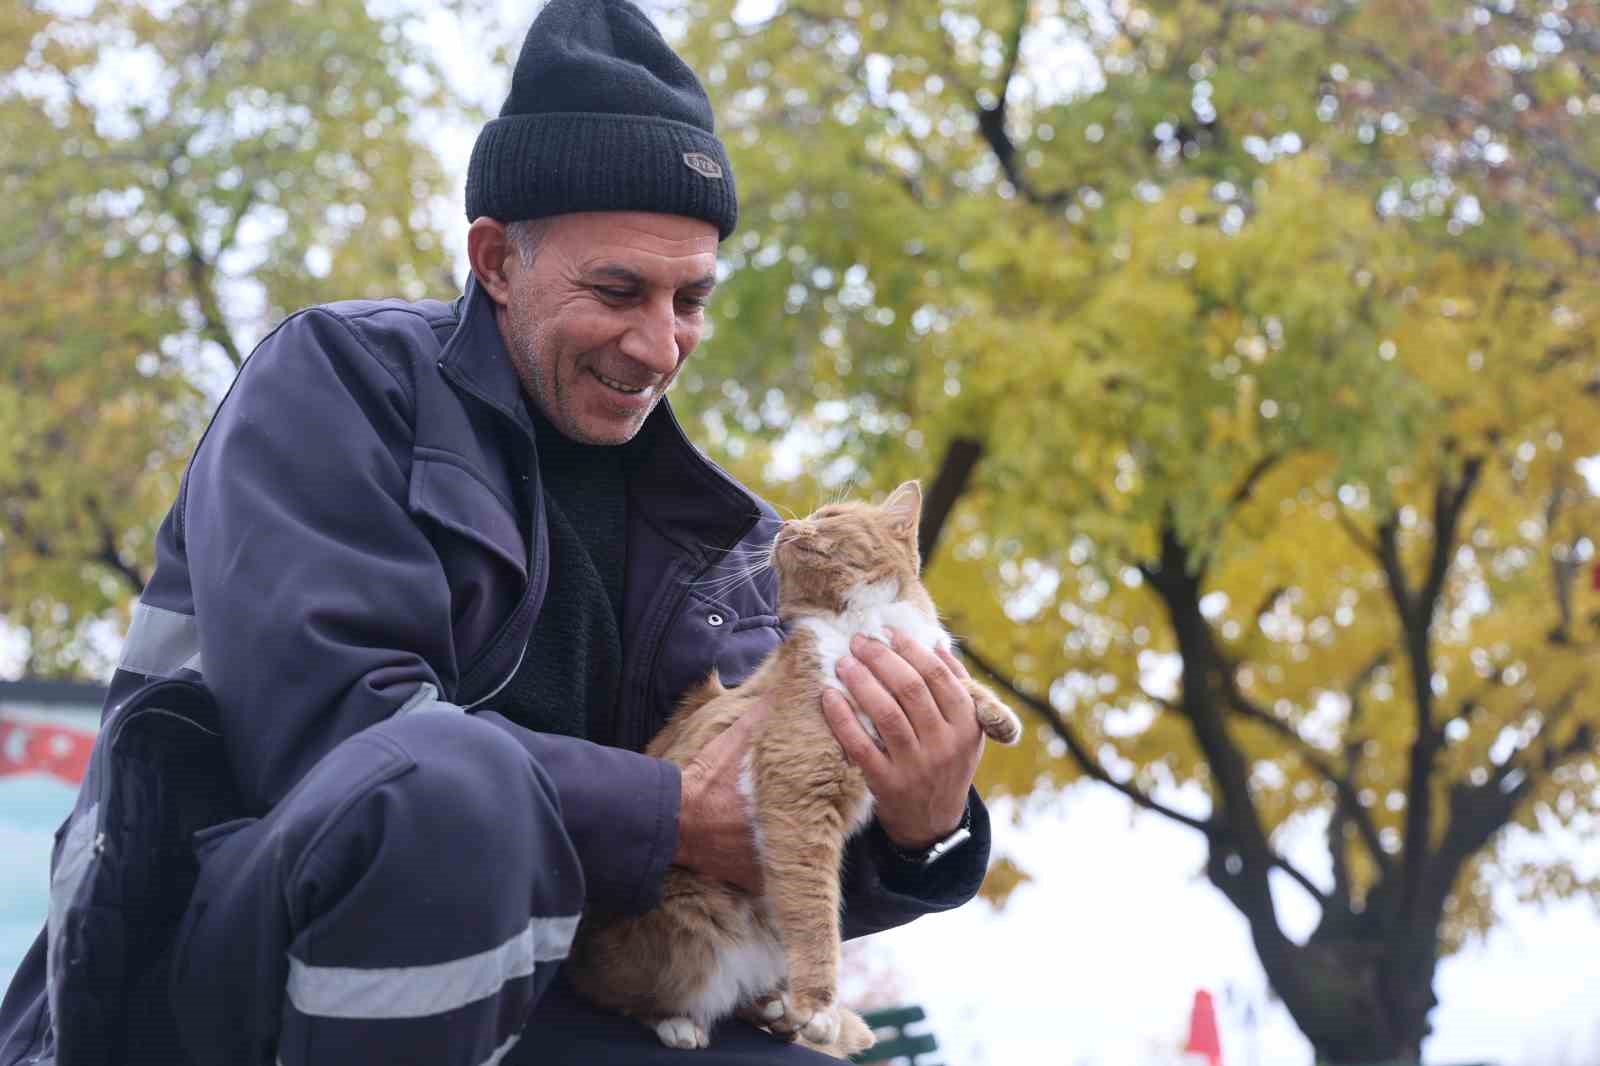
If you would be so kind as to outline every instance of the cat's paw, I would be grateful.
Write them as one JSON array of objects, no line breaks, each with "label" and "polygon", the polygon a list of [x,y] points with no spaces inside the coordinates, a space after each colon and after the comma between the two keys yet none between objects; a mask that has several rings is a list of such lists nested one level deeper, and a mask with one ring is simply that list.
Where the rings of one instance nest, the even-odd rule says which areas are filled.
[{"label": "cat's paw", "polygon": [[655,1024],[654,1029],[663,1044],[669,1047],[680,1049],[704,1048],[709,1046],[709,1036],[706,1030],[687,1017],[676,1017],[661,1020]]},{"label": "cat's paw", "polygon": [[784,1017],[786,1010],[781,994],[776,991],[767,995],[758,997],[738,1008],[735,1013],[740,1019],[758,1028],[769,1028]]},{"label": "cat's paw", "polygon": [[1022,725],[1017,716],[1007,708],[1002,707],[999,714],[981,720],[983,730],[986,735],[1003,744],[1014,745],[1020,740],[1022,733]]},{"label": "cat's paw", "polygon": [[876,1038],[872,1030],[859,1015],[847,1008],[840,1008],[840,1031],[832,1046],[824,1050],[838,1057],[844,1058],[852,1056],[868,1049],[876,1043]]},{"label": "cat's paw", "polygon": [[785,1005],[781,994],[774,994],[763,999],[758,999],[752,1006],[756,1013],[766,1022],[771,1023],[783,1017],[786,1012]]},{"label": "cat's paw", "polygon": [[831,1006],[818,1009],[800,1029],[800,1034],[805,1040],[818,1045],[830,1045],[838,1038],[840,1030],[840,1020],[838,1010]]},{"label": "cat's paw", "polygon": [[772,1021],[771,1027],[774,1032],[784,1035],[798,1036],[811,1043],[821,1045],[831,1044],[838,1036],[840,1025],[838,1011],[831,1003],[815,996],[792,996],[786,993],[780,1001],[784,1012]]},{"label": "cat's paw", "polygon": [[1021,721],[1013,711],[987,690],[974,686],[974,699],[976,714],[982,731],[991,738],[1003,744],[1014,745],[1020,740],[1023,731]]}]

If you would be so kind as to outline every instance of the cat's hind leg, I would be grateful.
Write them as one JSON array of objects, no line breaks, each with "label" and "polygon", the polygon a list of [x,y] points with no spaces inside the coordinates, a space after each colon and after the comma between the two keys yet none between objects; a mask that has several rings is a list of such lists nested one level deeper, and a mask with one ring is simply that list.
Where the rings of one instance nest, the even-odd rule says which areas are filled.
[{"label": "cat's hind leg", "polygon": [[816,817],[814,811],[790,811],[782,815],[764,809],[758,813],[765,845],[762,855],[771,921],[779,933],[787,961],[788,986],[781,995],[783,1013],[767,1026],[778,1036],[798,1036],[816,1045],[832,1044],[839,1034],[840,1022],[836,1002],[840,939],[838,922],[840,887],[838,874],[843,835],[836,818]]},{"label": "cat's hind leg", "polygon": [[753,998],[750,1002],[739,1007],[735,1014],[749,1024],[762,1028],[768,1027],[785,1015],[785,1007],[783,999],[783,991],[781,987],[770,992]]},{"label": "cat's hind leg", "polygon": [[642,1019],[647,1026],[653,1030],[664,1045],[677,1049],[693,1049],[709,1047],[709,1035],[706,1029],[688,1017],[681,1016],[661,1019]]}]

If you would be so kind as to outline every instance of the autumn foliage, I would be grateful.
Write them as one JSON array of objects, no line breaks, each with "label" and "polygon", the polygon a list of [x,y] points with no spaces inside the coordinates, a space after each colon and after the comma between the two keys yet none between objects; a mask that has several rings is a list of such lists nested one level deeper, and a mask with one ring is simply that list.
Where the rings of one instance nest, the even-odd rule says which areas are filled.
[{"label": "autumn foliage", "polygon": [[[689,4],[698,62],[716,78],[736,165],[756,204],[728,255],[734,267],[693,399],[721,453],[801,510],[851,478],[867,488],[942,470],[951,442],[981,453],[928,564],[929,586],[966,640],[969,659],[1033,712],[1039,743],[987,756],[988,787],[1013,794],[1088,777],[1205,835],[1210,881],[1243,913],[1271,983],[1323,1059],[1346,1064],[1418,1056],[1439,957],[1494,921],[1487,887],[1511,876],[1533,892],[1592,891],[1564,864],[1508,869],[1506,829],[1590,825],[1596,796],[1596,496],[1599,289],[1589,264],[1599,157],[1587,125],[1597,24],[1589,5],[1111,4],[1108,10],[1035,2],[880,5],[793,3],[739,22],[720,4]],[[1308,893],[1323,916],[1305,943],[1283,932],[1274,895]],[[1282,844],[1318,835],[1327,859],[1301,869]]]}]

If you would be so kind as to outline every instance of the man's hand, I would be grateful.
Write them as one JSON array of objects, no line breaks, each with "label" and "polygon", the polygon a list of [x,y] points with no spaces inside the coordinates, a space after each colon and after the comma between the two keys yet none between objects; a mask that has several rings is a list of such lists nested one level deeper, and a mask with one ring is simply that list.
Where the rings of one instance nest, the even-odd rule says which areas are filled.
[{"label": "man's hand", "polygon": [[891,646],[858,635],[852,643],[853,656],[841,659],[836,672],[855,702],[874,724],[885,745],[882,751],[856,719],[848,700],[834,688],[824,690],[823,714],[849,760],[861,769],[876,800],[876,816],[891,841],[907,851],[922,850],[950,834],[960,823],[984,741],[965,682],[967,671],[949,651],[932,651],[896,632]]},{"label": "man's hand", "polygon": [[673,862],[707,877],[719,879],[757,894],[761,891],[762,879],[748,803],[738,786],[750,743],[751,732],[765,714],[764,710],[745,715],[712,741],[691,762],[682,768],[678,844]]}]

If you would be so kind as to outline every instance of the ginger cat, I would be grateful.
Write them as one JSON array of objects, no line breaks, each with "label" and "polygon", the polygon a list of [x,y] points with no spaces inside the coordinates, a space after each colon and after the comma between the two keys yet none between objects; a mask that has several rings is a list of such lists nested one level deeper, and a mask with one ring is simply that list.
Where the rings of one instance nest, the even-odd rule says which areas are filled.
[{"label": "ginger cat", "polygon": [[[844,691],[834,672],[855,633],[883,639],[890,625],[931,648],[951,646],[921,581],[917,534],[922,498],[917,482],[906,482],[882,506],[839,502],[783,526],[769,555],[779,578],[779,610],[791,633],[741,686],[726,690],[715,674],[685,697],[669,724],[648,746],[647,753],[684,765],[742,714],[764,704],[769,712],[753,735],[740,785],[751,805],[765,888],[760,898],[676,866],[667,872],[662,905],[644,915],[619,919],[585,916],[564,971],[580,994],[598,1004],[632,1015],[653,1028],[665,1045],[682,1048],[706,1047],[714,1023],[732,1014],[842,1058],[871,1046],[874,1037],[857,1015],[835,1003],[840,949],[840,861],[844,845],[871,817],[872,799],[861,772],[847,762],[821,712],[821,692],[829,685]],[[983,732],[1006,744],[1016,743],[1022,733],[1018,717],[984,686],[968,682]],[[877,731],[858,708],[857,717],[875,739]]]}]

